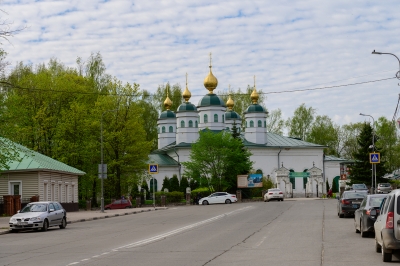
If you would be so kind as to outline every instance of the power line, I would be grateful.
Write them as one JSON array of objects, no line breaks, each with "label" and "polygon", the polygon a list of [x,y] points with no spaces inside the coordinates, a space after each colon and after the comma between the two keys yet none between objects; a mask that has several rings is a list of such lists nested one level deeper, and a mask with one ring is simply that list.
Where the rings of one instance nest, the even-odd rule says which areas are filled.
[{"label": "power line", "polygon": [[[43,89],[27,88],[12,84],[4,81],[0,81],[0,83],[9,87],[14,88],[25,90],[34,91],[46,91],[56,93],[54,92],[62,93],[79,94],[94,95],[115,96],[138,97],[153,97],[156,95],[152,94],[145,95],[139,94],[134,95],[132,94],[105,93],[97,92],[75,92],[59,90]],[[336,88],[352,86],[378,82],[384,81],[397,78],[395,77],[388,78],[361,82],[345,84],[330,86],[313,88],[305,89],[298,89],[281,91],[263,92],[259,92],[259,94],[274,94],[287,93],[300,92],[318,90],[322,90]],[[235,94],[238,95],[247,95],[247,93],[243,93],[241,94]],[[202,95],[191,95],[194,96],[204,96]]]}]

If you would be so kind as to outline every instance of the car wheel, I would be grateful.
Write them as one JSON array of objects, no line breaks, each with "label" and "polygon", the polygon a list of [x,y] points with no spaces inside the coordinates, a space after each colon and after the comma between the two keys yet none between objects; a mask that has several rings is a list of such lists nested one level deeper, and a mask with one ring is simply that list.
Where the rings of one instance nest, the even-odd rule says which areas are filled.
[{"label": "car wheel", "polygon": [[12,234],[13,233],[17,233],[19,231],[15,229],[11,229]]},{"label": "car wheel", "polygon": [[62,220],[61,224],[59,226],[60,229],[65,229],[67,225],[65,216]]},{"label": "car wheel", "polygon": [[105,210],[112,210],[109,208],[105,208]]},{"label": "car wheel", "polygon": [[208,201],[206,200],[205,199],[202,203],[202,205],[209,205]]},{"label": "car wheel", "polygon": [[358,233],[360,233],[360,230],[357,229],[357,224],[355,220],[354,218],[354,220],[355,232]]},{"label": "car wheel", "polygon": [[381,253],[381,247],[375,238],[375,250],[377,253]]},{"label": "car wheel", "polygon": [[225,202],[225,204],[231,204],[231,200],[227,199]]},{"label": "car wheel", "polygon": [[42,229],[43,232],[47,231],[49,226],[47,218],[46,220],[45,218]]},{"label": "car wheel", "polygon": [[131,207],[127,206],[126,205],[125,209],[129,209]]},{"label": "car wheel", "polygon": [[388,250],[386,249],[382,238],[382,244],[381,248],[382,258],[383,262],[391,262],[392,260],[392,250]]},{"label": "car wheel", "polygon": [[344,214],[339,214],[339,218],[344,218]]},{"label": "car wheel", "polygon": [[284,199],[281,199],[281,201],[284,201]]},{"label": "car wheel", "polygon": [[362,225],[362,221],[360,221],[360,234],[362,238],[368,237],[367,236],[368,232],[365,232]]}]

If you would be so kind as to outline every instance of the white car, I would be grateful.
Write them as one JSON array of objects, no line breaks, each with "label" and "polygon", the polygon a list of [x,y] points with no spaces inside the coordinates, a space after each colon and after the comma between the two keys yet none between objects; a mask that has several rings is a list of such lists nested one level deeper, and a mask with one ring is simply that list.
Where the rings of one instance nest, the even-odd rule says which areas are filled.
[{"label": "white car", "polygon": [[271,200],[275,200],[282,201],[284,200],[284,196],[282,191],[281,190],[277,188],[272,188],[274,189],[268,189],[264,196],[264,202],[269,202]]},{"label": "white car", "polygon": [[50,227],[54,227],[56,226],[62,229],[66,228],[67,224],[66,212],[60,203],[47,201],[45,202],[34,202],[30,203],[23,208],[16,214],[11,217],[9,221],[9,225],[12,232],[25,229],[30,229],[46,231]]},{"label": "white car", "polygon": [[222,203],[228,204],[237,202],[237,200],[236,195],[231,194],[226,192],[215,192],[207,197],[201,198],[199,201],[199,206],[200,204],[205,205]]}]

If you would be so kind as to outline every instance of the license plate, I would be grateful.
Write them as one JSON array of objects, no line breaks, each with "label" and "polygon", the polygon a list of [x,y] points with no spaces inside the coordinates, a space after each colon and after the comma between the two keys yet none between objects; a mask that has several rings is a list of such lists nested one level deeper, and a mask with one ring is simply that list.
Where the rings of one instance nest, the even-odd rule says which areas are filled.
[{"label": "license plate", "polygon": [[353,204],[353,208],[354,208],[358,209],[359,207],[359,205],[355,204]]},{"label": "license plate", "polygon": [[25,222],[17,222],[17,225],[27,225],[29,223]]}]

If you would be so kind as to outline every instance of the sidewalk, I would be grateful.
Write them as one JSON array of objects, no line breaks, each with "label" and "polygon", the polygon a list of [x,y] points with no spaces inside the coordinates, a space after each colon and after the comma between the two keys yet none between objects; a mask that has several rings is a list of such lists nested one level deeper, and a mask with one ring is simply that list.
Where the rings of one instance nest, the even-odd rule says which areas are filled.
[{"label": "sidewalk", "polygon": [[[126,215],[136,214],[138,213],[151,211],[162,210],[168,209],[168,207],[155,207],[157,208],[149,207],[142,208],[123,209],[109,210],[105,210],[103,214],[100,210],[90,211],[86,211],[82,210],[78,212],[67,212],[67,224],[75,223],[108,218]],[[10,232],[9,227],[9,221],[10,217],[0,217],[0,235],[5,234]]]}]

